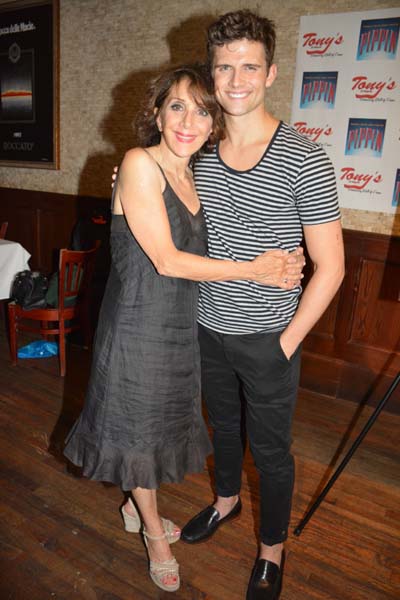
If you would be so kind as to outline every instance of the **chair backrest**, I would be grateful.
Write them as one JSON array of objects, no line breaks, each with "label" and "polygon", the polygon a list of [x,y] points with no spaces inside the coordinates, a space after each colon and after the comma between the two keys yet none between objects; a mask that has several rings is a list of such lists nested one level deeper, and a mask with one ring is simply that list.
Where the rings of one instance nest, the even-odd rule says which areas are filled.
[{"label": "chair backrest", "polygon": [[1,226],[0,227],[0,239],[5,239],[6,234],[8,226],[8,222],[2,222]]},{"label": "chair backrest", "polygon": [[66,303],[69,299],[76,299],[75,305],[85,302],[89,299],[90,286],[93,275],[96,255],[99,245],[97,241],[95,248],[85,251],[74,251],[66,249],[61,249],[60,253],[59,268],[59,297],[59,301],[58,305],[60,310],[67,308]]}]

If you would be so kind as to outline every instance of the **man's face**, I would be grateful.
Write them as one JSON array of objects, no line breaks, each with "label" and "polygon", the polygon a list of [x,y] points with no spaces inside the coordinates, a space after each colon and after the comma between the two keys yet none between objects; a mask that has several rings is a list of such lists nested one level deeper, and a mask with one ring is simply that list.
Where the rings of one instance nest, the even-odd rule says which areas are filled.
[{"label": "man's face", "polygon": [[272,64],[268,73],[264,48],[262,43],[242,39],[216,47],[214,51],[213,70],[216,97],[225,112],[230,115],[239,117],[257,111],[263,113],[266,90],[273,82],[276,76],[276,67]]}]

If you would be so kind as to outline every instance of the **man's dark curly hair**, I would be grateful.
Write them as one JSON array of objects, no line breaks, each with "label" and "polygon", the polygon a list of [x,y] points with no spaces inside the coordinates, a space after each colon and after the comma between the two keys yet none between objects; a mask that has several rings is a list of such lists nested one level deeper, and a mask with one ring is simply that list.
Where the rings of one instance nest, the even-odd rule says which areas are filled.
[{"label": "man's dark curly hair", "polygon": [[189,89],[196,103],[207,110],[213,119],[213,130],[208,141],[200,148],[200,153],[215,144],[217,140],[223,138],[224,123],[222,110],[214,97],[213,82],[205,65],[194,64],[192,65],[184,65],[164,71],[151,82],[144,100],[142,108],[139,112],[135,122],[136,126],[136,136],[138,144],[143,147],[148,147],[158,144],[161,138],[156,121],[157,116],[169,94],[171,88],[185,79],[189,81]]},{"label": "man's dark curly hair", "polygon": [[219,17],[217,21],[210,25],[207,31],[207,49],[208,65],[211,71],[213,62],[215,47],[223,45],[237,40],[244,39],[251,41],[261,42],[263,44],[265,51],[267,66],[268,70],[273,62],[276,39],[275,27],[273,22],[267,18],[262,17],[246,9],[227,13]]}]

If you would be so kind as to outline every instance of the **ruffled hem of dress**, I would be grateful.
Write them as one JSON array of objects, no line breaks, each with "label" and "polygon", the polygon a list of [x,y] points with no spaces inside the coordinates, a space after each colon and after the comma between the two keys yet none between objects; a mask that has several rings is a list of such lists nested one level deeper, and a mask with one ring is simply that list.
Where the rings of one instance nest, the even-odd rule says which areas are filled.
[{"label": "ruffled hem of dress", "polygon": [[64,455],[75,465],[81,468],[83,475],[89,479],[112,483],[119,486],[125,491],[140,487],[147,489],[156,489],[163,483],[181,483],[187,474],[203,472],[206,458],[212,452],[212,446],[206,429],[202,427],[186,438],[173,446],[169,447],[160,444],[155,447],[147,447],[138,444],[127,448],[119,448],[111,444],[103,443],[99,446],[94,438],[93,434],[78,431],[76,425],[68,437]]}]

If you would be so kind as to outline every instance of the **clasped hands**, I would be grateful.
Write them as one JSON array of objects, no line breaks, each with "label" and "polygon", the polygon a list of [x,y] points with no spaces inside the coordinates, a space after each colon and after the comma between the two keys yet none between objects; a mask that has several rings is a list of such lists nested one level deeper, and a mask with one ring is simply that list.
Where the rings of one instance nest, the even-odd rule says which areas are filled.
[{"label": "clasped hands", "polygon": [[290,290],[300,285],[301,280],[304,276],[302,273],[305,263],[304,253],[302,247],[298,247],[292,253],[284,250],[270,250],[256,257],[252,262],[255,271],[254,280],[261,284],[268,285]]}]

